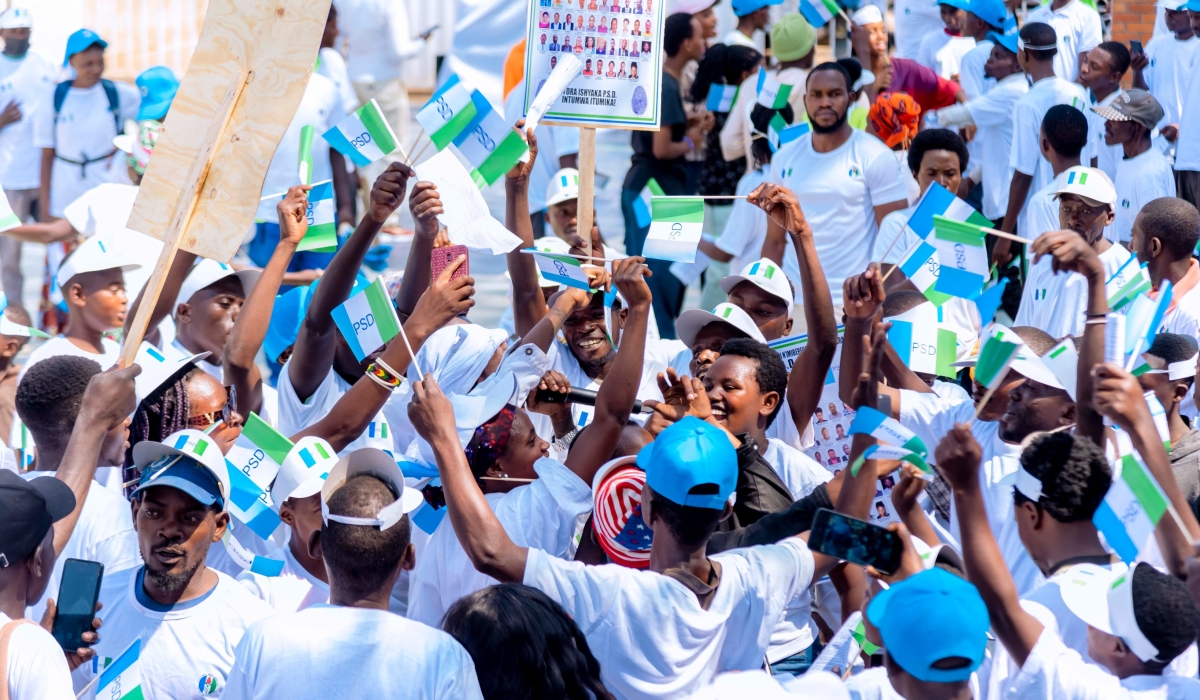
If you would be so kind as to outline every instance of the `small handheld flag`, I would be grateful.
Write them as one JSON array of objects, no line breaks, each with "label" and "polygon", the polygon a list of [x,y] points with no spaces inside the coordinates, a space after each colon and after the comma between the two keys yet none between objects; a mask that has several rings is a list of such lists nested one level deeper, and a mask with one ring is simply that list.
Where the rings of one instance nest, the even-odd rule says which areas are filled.
[{"label": "small handheld flag", "polygon": [[984,227],[991,227],[991,222],[969,204],[934,181],[920,199],[916,207],[906,223],[906,227],[921,239],[927,239],[934,230],[934,217],[939,216],[954,221],[965,222]]},{"label": "small handheld flag", "polygon": [[928,453],[926,446],[917,435],[899,422],[876,409],[868,406],[863,406],[858,409],[848,432],[852,434],[867,434],[889,445],[900,447],[925,457]]},{"label": "small handheld flag", "polygon": [[1169,501],[1140,456],[1136,455],[1128,444],[1128,436],[1118,433],[1119,455],[1113,464],[1113,482],[1093,517],[1093,522],[1116,553],[1127,563],[1135,561],[1141,548],[1149,541],[1157,525],[1169,508]]},{"label": "small handheld flag", "polygon": [[1127,371],[1131,371],[1142,350],[1152,344],[1164,316],[1173,299],[1174,290],[1169,280],[1164,280],[1156,298],[1151,299],[1148,294],[1142,294],[1135,298],[1126,314],[1125,351],[1128,358]]},{"label": "small handheld flag", "polygon": [[652,220],[651,216],[650,205],[653,197],[658,196],[662,196],[665,194],[661,187],[654,178],[650,178],[638,198],[634,200],[632,204],[637,224],[639,228],[644,228],[649,226]]},{"label": "small handheld flag", "polygon": [[415,118],[438,150],[444,149],[468,126],[477,113],[477,108],[471,97],[471,91],[462,83],[457,75],[452,75],[433,95],[429,101],[418,112]]},{"label": "small handheld flag", "polygon": [[463,140],[456,140],[455,144],[463,156],[472,166],[470,175],[480,189],[492,184],[505,175],[521,158],[529,149],[521,135],[506,122],[501,114],[490,108],[477,126]]},{"label": "small handheld flag", "polygon": [[706,102],[706,110],[713,112],[725,113],[729,112],[736,99],[739,87],[738,85],[729,85],[713,83],[710,87]]},{"label": "small handheld flag", "polygon": [[704,199],[700,197],[654,197],[651,202],[652,219],[647,237],[644,244],[643,255],[648,258],[690,263],[694,262],[696,252],[702,233],[704,218]]},{"label": "small handheld flag", "polygon": [[580,261],[570,256],[530,250],[534,258],[542,277],[559,284],[584,290],[591,291],[587,275]]},{"label": "small handheld flag", "polygon": [[306,234],[297,247],[297,251],[331,252],[337,249],[336,216],[333,185],[331,180],[326,180],[313,186],[308,193],[308,203],[306,213],[308,228]]},{"label": "small handheld flag", "polygon": [[786,121],[780,113],[775,113],[768,125],[768,142],[772,153],[777,152],[781,144],[781,137],[782,133],[788,126]]},{"label": "small handheld flag", "polygon": [[[781,148],[785,145],[800,138],[805,135],[811,132],[811,125],[807,122],[802,122],[779,130],[777,148]],[[771,123],[774,124],[774,118]],[[771,134],[768,134],[769,139]]]},{"label": "small handheld flag", "polygon": [[1122,265],[1106,282],[1106,293],[1110,310],[1117,311],[1128,305],[1140,294],[1149,292],[1153,287],[1147,269],[1148,262],[1139,264],[1136,253],[1131,253],[1130,257]]},{"label": "small handheld flag", "polygon": [[999,336],[993,334],[986,339],[981,348],[975,368],[975,380],[988,389],[989,393],[999,387],[1007,373],[1007,371],[1020,348],[1020,344],[1001,340]]},{"label": "small handheld flag", "polygon": [[913,465],[924,472],[931,472],[930,467],[922,456],[908,449],[891,445],[880,445],[876,444],[868,447],[850,466],[851,476],[857,476],[862,466],[866,460],[881,460],[902,461]]},{"label": "small handheld flag", "polygon": [[230,513],[247,525],[252,531],[262,539],[267,540],[281,523],[279,515],[273,510],[269,492],[257,484],[241,470],[226,460],[230,481],[231,493],[227,503]]},{"label": "small handheld flag", "polygon": [[101,672],[96,692],[96,697],[110,698],[114,700],[139,700],[143,697],[140,658],[141,641],[139,636],[110,664]]},{"label": "small handheld flag", "polygon": [[232,469],[236,469],[244,474],[263,490],[269,489],[285,458],[294,445],[289,439],[260,418],[257,414],[251,412],[246,419],[241,433],[235,443],[226,455],[226,459]]},{"label": "small handheld flag", "polygon": [[941,267],[938,258],[937,249],[930,242],[922,241],[916,244],[904,257],[897,266],[922,294],[934,304],[939,306],[951,298],[949,295],[939,292],[936,288]]},{"label": "small handheld flag", "polygon": [[774,74],[768,74],[760,65],[760,72],[758,82],[758,88],[757,103],[770,109],[781,109],[788,104],[788,99],[793,89],[793,85],[781,83]]},{"label": "small handheld flag", "polygon": [[1009,281],[1007,278],[1001,278],[997,283],[984,290],[973,300],[979,313],[982,327],[986,327],[994,318],[997,311],[1001,305],[1004,291]]},{"label": "small handheld flag", "polygon": [[840,8],[835,0],[800,0],[799,7],[799,11],[814,28],[818,28],[823,26],[829,22],[833,17],[841,12]]},{"label": "small handheld flag", "polygon": [[300,135],[299,158],[299,179],[302,184],[306,185],[310,184],[313,171],[313,167],[312,148],[315,131],[313,126],[309,125],[304,125],[301,129]]},{"label": "small handheld flag", "polygon": [[902,362],[914,372],[953,378],[958,372],[951,366],[957,359],[957,336],[955,332],[941,326],[939,322],[940,308],[930,303],[922,303],[899,315],[884,320],[892,322],[888,334],[888,339]]},{"label": "small handheld flag", "polygon": [[989,263],[985,243],[985,236],[980,225],[966,222],[956,221],[936,214],[933,218],[935,234],[931,242],[937,250],[940,269],[935,289],[942,293],[967,299],[974,299],[981,291],[989,276]]},{"label": "small handheld flag", "polygon": [[378,278],[364,290],[352,296],[345,302],[334,309],[332,316],[340,332],[350,346],[356,357],[360,361],[397,335],[400,330],[400,322],[398,316],[381,278]]},{"label": "small handheld flag", "polygon": [[337,151],[350,159],[358,167],[362,168],[380,159],[397,149],[398,140],[374,98],[340,122],[334,127],[323,134],[323,138]]}]

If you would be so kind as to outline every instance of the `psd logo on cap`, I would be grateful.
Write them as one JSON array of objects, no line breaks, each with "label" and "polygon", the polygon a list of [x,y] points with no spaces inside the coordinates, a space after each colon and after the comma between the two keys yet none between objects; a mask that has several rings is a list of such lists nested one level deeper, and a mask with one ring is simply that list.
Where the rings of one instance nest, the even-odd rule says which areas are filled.
[{"label": "psd logo on cap", "polygon": [[213,674],[208,674],[200,678],[198,685],[199,692],[203,695],[214,695],[217,690],[217,679]]}]

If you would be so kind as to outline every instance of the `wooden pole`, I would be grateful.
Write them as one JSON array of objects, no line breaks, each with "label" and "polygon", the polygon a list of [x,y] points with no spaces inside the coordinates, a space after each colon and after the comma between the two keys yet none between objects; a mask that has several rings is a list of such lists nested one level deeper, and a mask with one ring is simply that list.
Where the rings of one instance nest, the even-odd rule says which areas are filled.
[{"label": "wooden pole", "polygon": [[580,178],[577,216],[578,224],[578,232],[586,242],[585,255],[592,256],[592,243],[591,232],[594,222],[594,187],[595,165],[595,149],[596,129],[588,127],[580,127],[580,148],[578,161]]},{"label": "wooden pole", "polygon": [[203,147],[193,164],[182,186],[184,194],[174,212],[168,229],[163,236],[164,245],[155,268],[144,289],[141,301],[127,335],[123,340],[122,357],[125,367],[133,364],[155,306],[164,286],[166,275],[182,242],[182,238],[200,197],[218,144],[221,140],[232,116],[234,107],[251,74],[242,72],[229,87],[217,111],[218,118],[213,121]]}]

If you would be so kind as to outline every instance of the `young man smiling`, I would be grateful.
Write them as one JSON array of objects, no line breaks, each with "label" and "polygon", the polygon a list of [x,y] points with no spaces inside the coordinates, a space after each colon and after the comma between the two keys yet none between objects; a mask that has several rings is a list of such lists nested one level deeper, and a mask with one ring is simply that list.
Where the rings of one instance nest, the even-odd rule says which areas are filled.
[{"label": "young man smiling", "polygon": [[148,700],[183,700],[219,696],[234,662],[233,652],[249,624],[272,614],[271,608],[248,592],[233,579],[204,565],[208,550],[227,534],[230,517],[225,508],[230,486],[226,462],[215,442],[197,430],[184,430],[169,437],[162,443],[142,442],[134,447],[134,461],[143,471],[132,499],[133,518],[144,565],[105,576],[101,591],[105,623],[103,639],[95,647],[102,671],[108,659],[116,659],[136,638],[141,642],[142,696]]}]

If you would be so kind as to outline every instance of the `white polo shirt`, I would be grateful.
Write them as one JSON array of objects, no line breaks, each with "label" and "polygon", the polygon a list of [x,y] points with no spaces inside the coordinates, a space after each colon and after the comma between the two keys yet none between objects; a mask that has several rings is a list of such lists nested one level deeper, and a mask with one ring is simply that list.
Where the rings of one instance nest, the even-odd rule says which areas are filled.
[{"label": "white polo shirt", "polygon": [[1200,50],[1200,38],[1194,37],[1185,41],[1179,41],[1172,33],[1151,40],[1144,48],[1150,63],[1143,71],[1143,76],[1150,91],[1158,101],[1164,110],[1164,116],[1159,125],[1178,124],[1182,122],[1183,102]]},{"label": "white polo shirt", "polygon": [[894,31],[896,46],[895,57],[917,60],[919,48],[925,36],[934,32],[943,31],[945,26],[940,17],[940,11],[936,0],[896,0],[894,11]]},{"label": "white polo shirt", "polygon": [[[1053,257],[1045,254],[1039,262],[1030,266],[1015,324],[1019,326],[1031,326],[1044,330],[1054,338],[1082,335],[1085,326],[1088,297],[1087,280],[1084,276],[1074,272],[1054,272],[1052,268]],[[1130,252],[1119,243],[1113,243],[1109,249],[1099,255],[1104,271],[1106,281],[1130,258]],[[1131,265],[1124,274],[1132,275],[1134,269]]]},{"label": "white polo shirt", "polygon": [[956,36],[949,34],[944,30],[939,33],[930,33],[923,39],[920,47],[917,61],[934,71],[941,77],[949,80],[958,75],[963,56],[975,47],[975,41],[972,37]]},{"label": "white polo shirt", "polygon": [[[816,248],[826,275],[835,307],[842,305],[842,285],[845,278],[861,273],[866,267],[878,229],[873,207],[896,202],[907,202],[907,190],[898,159],[878,138],[853,128],[850,136],[842,146],[828,153],[818,153],[813,149],[811,133],[781,148],[772,160],[769,181],[788,187],[795,192],[813,231]],[[794,253],[786,256],[783,265],[789,279],[800,280],[799,270]],[[797,286],[795,301],[797,305],[802,303],[802,294]]]},{"label": "white polo shirt", "polygon": [[1117,171],[1114,183],[1118,196],[1113,227],[1115,233],[1121,241],[1130,241],[1132,233],[1132,227],[1137,214],[1149,202],[1162,197],[1175,197],[1177,193],[1173,170],[1169,161],[1159,150],[1151,145],[1145,152],[1132,158],[1121,158],[1117,163]]},{"label": "white polo shirt", "polygon": [[1071,0],[1059,10],[1051,10],[1052,3],[1042,4],[1030,12],[1025,23],[1036,22],[1046,23],[1053,27],[1057,35],[1058,52],[1054,59],[1055,75],[1067,81],[1074,81],[1078,75],[1079,54],[1089,51],[1104,41],[1102,24],[1098,12],[1079,0]]},{"label": "white polo shirt", "polygon": [[1029,85],[1024,73],[1015,73],[998,82],[983,95],[972,98],[966,105],[978,129],[973,143],[979,144],[984,192],[982,200],[983,215],[992,220],[1001,220],[1006,213],[1012,177],[1014,169],[1010,162],[1014,133],[1014,110],[1017,104],[1029,91]]},{"label": "white polo shirt", "polygon": [[[1037,192],[1051,182],[1054,176],[1051,165],[1042,155],[1040,149],[1040,134],[1041,124],[1046,113],[1052,106],[1063,104],[1073,106],[1086,114],[1089,98],[1082,86],[1053,75],[1034,83],[1027,93],[1017,101],[1014,113],[1013,136],[1009,166],[1024,174],[1033,176],[1030,193]],[[1090,148],[1085,148],[1080,160],[1090,162]],[[1073,5],[1080,4],[1078,0],[1072,0]]]}]

